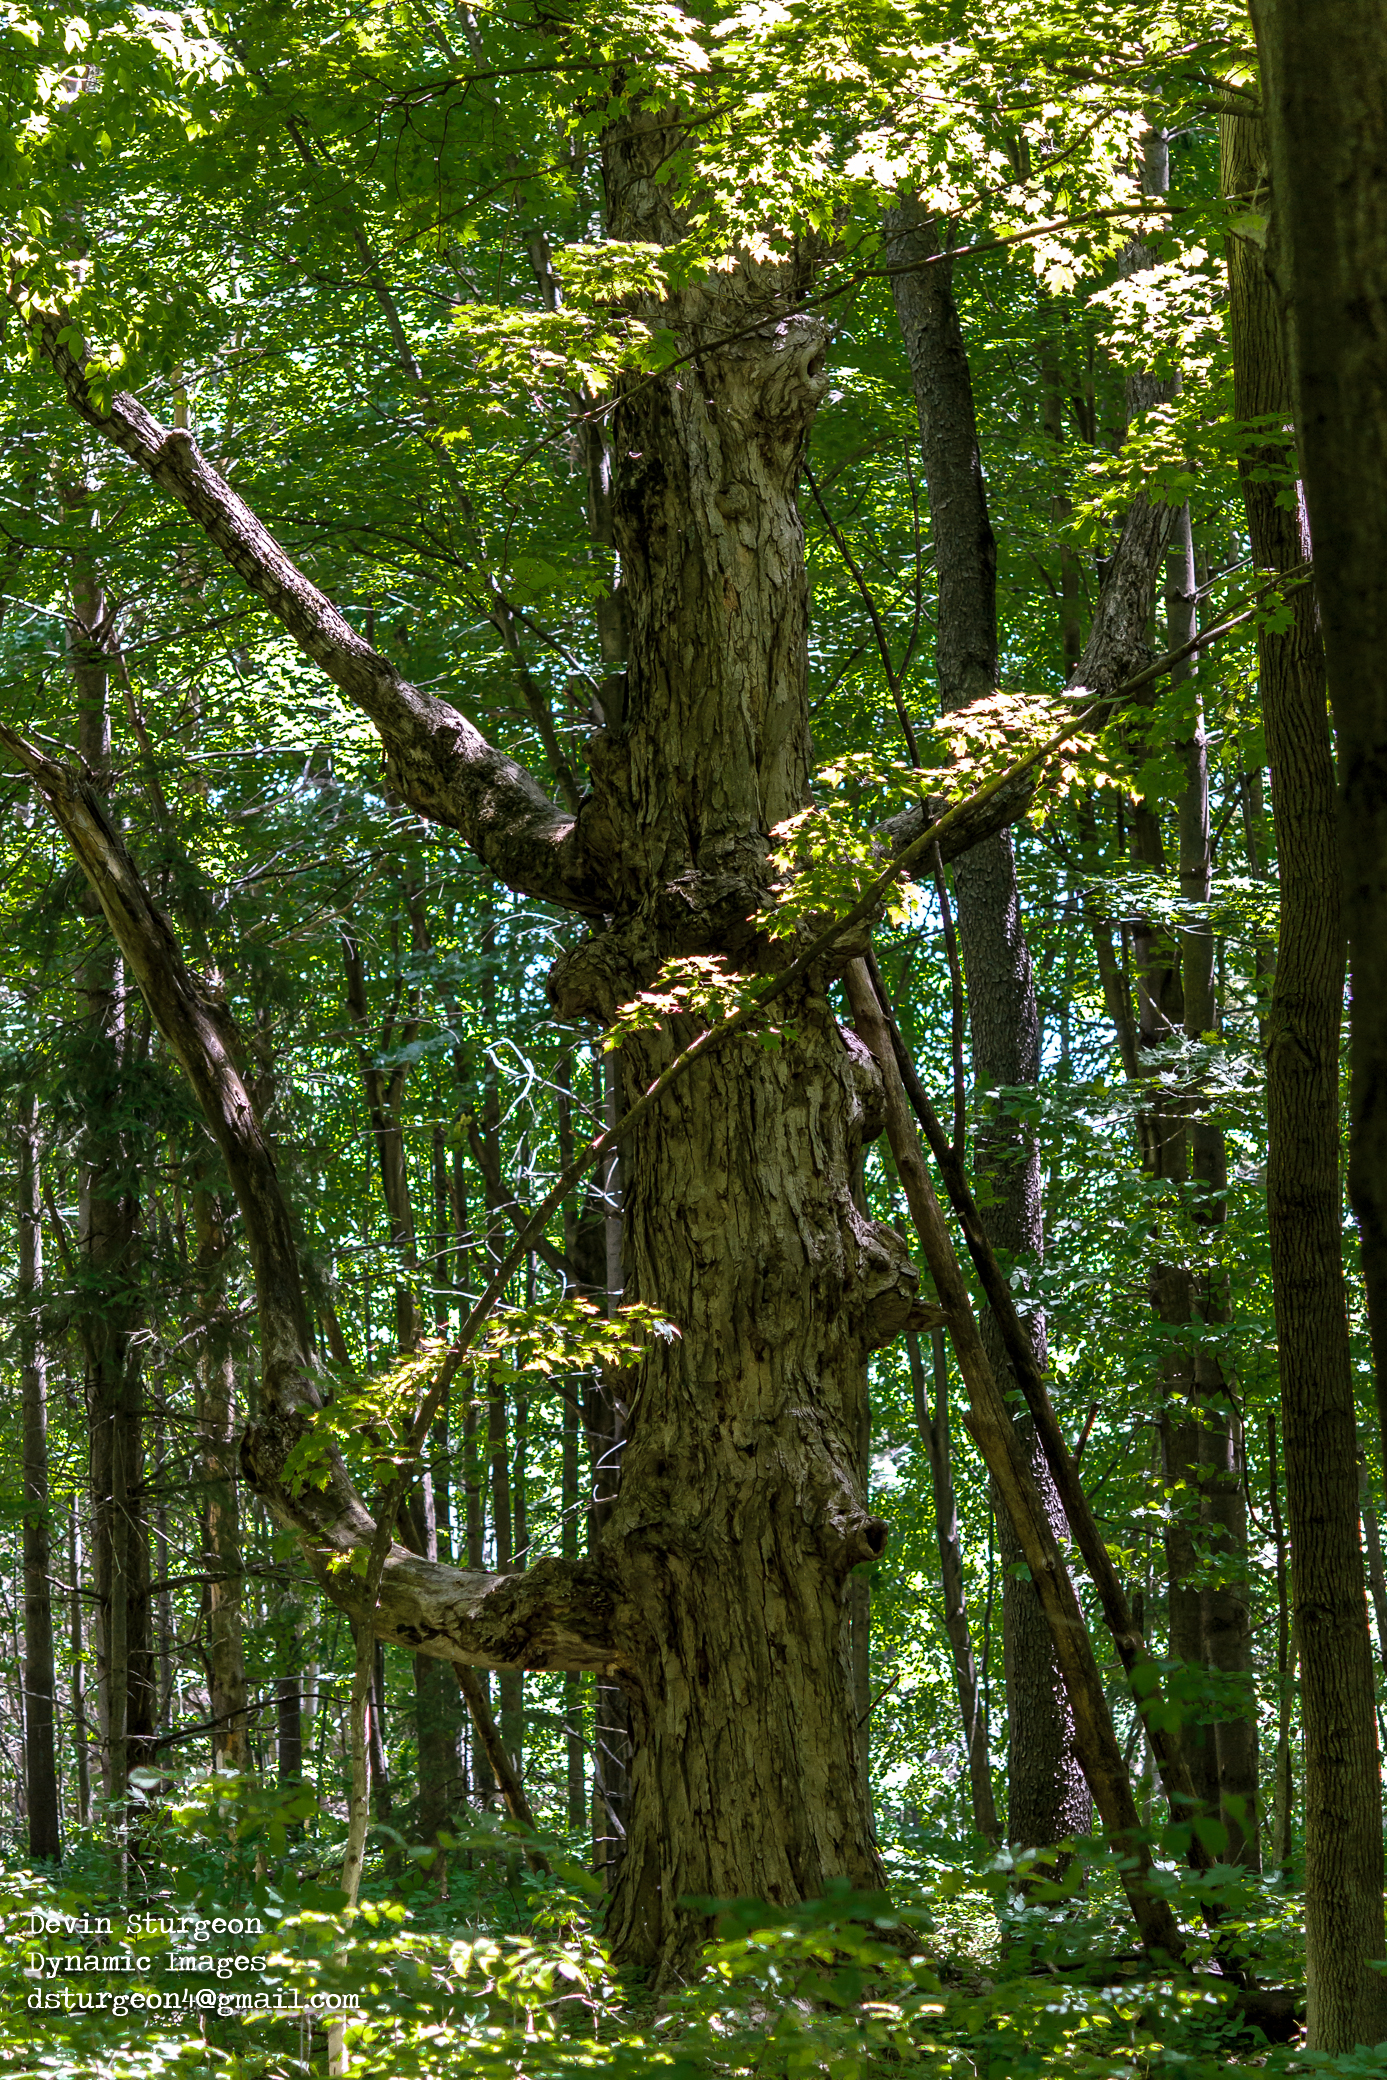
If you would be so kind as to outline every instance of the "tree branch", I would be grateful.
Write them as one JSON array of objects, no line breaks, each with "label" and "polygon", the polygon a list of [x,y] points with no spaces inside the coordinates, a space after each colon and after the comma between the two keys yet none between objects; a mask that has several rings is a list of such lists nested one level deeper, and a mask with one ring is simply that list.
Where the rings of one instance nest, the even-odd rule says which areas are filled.
[{"label": "tree branch", "polygon": [[197,447],[187,430],[166,428],[125,392],[106,400],[93,391],[85,356],[64,313],[41,309],[13,294],[44,355],[56,370],[73,408],[85,422],[124,450],[159,487],[177,500],[302,649],[374,724],[385,748],[392,784],[420,815],[458,831],[477,856],[510,888],[588,915],[606,915],[614,905],[600,864],[590,858],[576,817],[559,811],[520,764],[496,749],[456,709],[412,686],[360,635],[308,578]]},{"label": "tree branch", "polygon": [[[322,1408],[292,1227],[270,1144],[237,1066],[234,1022],[189,972],[166,918],[153,903],[95,788],[1,725],[0,741],[26,770],[75,852],[159,1030],[186,1075],[220,1147],[241,1210],[254,1275],[261,1334],[263,1381],[261,1414],[242,1439],[241,1466],[281,1521],[299,1531],[306,1557],[325,1593],[359,1618],[362,1583],[349,1569],[352,1557],[378,1544],[378,1526],[354,1487],[335,1444],[325,1446],[308,1480],[295,1480],[288,1461]],[[600,1567],[591,1561],[541,1559],[523,1574],[491,1575],[428,1561],[391,1542],[381,1558],[378,1602],[370,1600],[371,1622],[379,1635],[420,1652],[456,1662],[612,1673],[617,1665],[610,1594]]]},{"label": "tree branch", "polygon": [[[1101,598],[1086,650],[1070,679],[1067,694],[1079,704],[1069,727],[1052,741],[1057,744],[1090,723],[1102,726],[1119,703],[1146,689],[1186,658],[1254,619],[1259,603],[1271,592],[1286,593],[1310,581],[1312,567],[1308,562],[1270,578],[1244,596],[1231,613],[1178,648],[1146,663],[1119,682],[1113,676],[1123,663],[1139,660],[1145,651],[1144,624],[1134,622],[1139,600],[1125,571],[1114,594],[1111,615],[1105,615]],[[916,803],[876,827],[876,835],[896,856],[913,849],[931,822],[938,824],[938,841],[942,862],[950,862],[1025,815],[1044,775],[1044,757],[1033,755],[1017,763],[973,795],[950,806],[942,796]],[[1131,556],[1135,564],[1143,541],[1149,554],[1159,526],[1151,518],[1165,514],[1173,525],[1173,509],[1145,506],[1133,530]]]}]

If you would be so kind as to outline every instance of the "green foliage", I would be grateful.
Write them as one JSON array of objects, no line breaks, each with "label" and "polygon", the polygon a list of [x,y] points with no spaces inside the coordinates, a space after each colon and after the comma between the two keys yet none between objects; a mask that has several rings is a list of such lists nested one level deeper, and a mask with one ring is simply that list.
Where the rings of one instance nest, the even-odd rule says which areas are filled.
[{"label": "green foliage", "polygon": [[[293,1865],[325,1849],[302,1835],[322,1822],[312,1791],[277,1801],[227,1778],[192,1783],[146,1828],[132,1858],[129,1896],[113,1897],[110,1871],[64,1886],[18,1874],[6,1883],[3,1912],[18,1984],[31,1991],[76,1984],[127,2005],[45,2011],[42,2048],[35,2057],[28,1992],[11,2002],[0,2047],[0,2070],[91,2076],[215,2070],[246,2080],[293,2072],[305,2024],[318,2033],[333,2014],[345,2017],[353,2071],[398,2080],[414,2075],[483,2074],[502,2080],[560,2080],[595,2071],[622,2080],[663,2072],[673,2080],[788,2080],[825,2070],[857,2080],[896,2071],[936,2080],[1164,2080],[1168,2075],[1368,2073],[1361,2059],[1323,2060],[1268,2046],[1230,2000],[1231,1985],[1204,1966],[1163,1974],[1111,1954],[1115,1911],[1112,1867],[1093,1844],[1064,1845],[1077,1858],[1057,1882],[1034,1857],[1024,1869],[897,1854],[897,1906],[838,1891],[794,1911],[754,1901],[704,1902],[711,1936],[677,1988],[656,1996],[614,1971],[590,1922],[592,1881],[573,1864],[528,1882],[528,1925],[511,1933],[468,1930],[407,1883],[344,1916],[340,1896]],[[204,2003],[180,2014],[130,2007],[131,1984],[167,1992],[169,1949],[216,1948],[211,1921],[231,1917],[260,1922],[260,1933],[231,1939],[261,1962],[252,1974],[173,1974]],[[1242,1884],[1262,1956],[1274,1957],[1293,1929],[1285,1895]],[[153,1959],[149,1974],[59,1972],[53,1961],[104,1949]],[[999,1917],[1003,1940],[981,1955],[957,1947],[970,1897]],[[448,1836],[450,1851],[493,1855],[506,1839],[494,1827]],[[257,1880],[247,1853],[268,1843],[282,1859],[272,1880]],[[236,2002],[252,1980],[263,2006]],[[118,1945],[115,1923],[140,1931]],[[113,1935],[86,1932],[105,1916]],[[44,1916],[71,1922],[44,1933]]]},{"label": "green foliage", "polygon": [[[180,13],[105,0],[79,16],[41,5],[0,11],[0,244],[21,305],[61,298],[99,373],[192,431],[357,630],[546,778],[534,691],[578,772],[608,666],[592,617],[614,565],[589,536],[575,446],[629,381],[682,357],[659,299],[730,264],[798,252],[794,297],[829,319],[828,391],[811,436],[815,483],[871,590],[924,764],[906,758],[862,595],[808,497],[815,806],[778,830],[772,935],[793,938],[849,906],[883,865],[874,827],[924,793],[958,799],[1046,739],[1066,713],[1062,601],[1084,621],[1131,496],[1191,498],[1207,622],[1247,589],[1237,469],[1292,488],[1283,426],[1233,416],[1219,241],[1266,235],[1262,216],[1216,194],[1216,93],[1253,75],[1246,14],[1228,0],[1003,0],[986,8],[849,0],[685,10],[651,0],[497,9],[461,11],[323,0]],[[11,316],[0,405],[0,696],[5,720],[76,753],[70,652],[73,573],[97,566],[113,630],[114,807],[189,953],[235,1017],[295,1210],[312,1311],[348,1349],[294,1469],[314,1480],[328,1439],[379,1479],[484,1274],[493,1210],[467,1157],[480,1122],[518,1196],[534,1203],[605,1107],[588,1040],[553,1021],[542,970],[577,937],[571,919],[486,889],[449,839],[399,811],[370,728],[267,624],[204,541],[68,412]],[[263,1720],[251,1732],[262,1783],[147,1781],[142,1867],[80,1832],[63,1881],[10,1874],[4,1913],[148,1896],[263,1912],[276,1988],[372,1995],[352,2058],[383,2074],[947,2074],[953,2080],[1378,2070],[1261,2049],[1235,2032],[1218,1987],[1085,1973],[1128,1943],[1110,1870],[1090,1858],[1073,1877],[973,1858],[928,1471],[903,1352],[886,1350],[873,1370],[872,1498],[894,1535],[872,1578],[873,1789],[897,1911],[836,1898],[798,1914],[734,1904],[679,1994],[659,2001],[613,1972],[572,1865],[550,1889],[513,1877],[516,1839],[471,1817],[424,1845],[405,1810],[374,1836],[366,1911],[347,1924],[335,1880],[345,1827],[335,1719],[353,1657],[286,1536],[248,1522],[251,1692],[312,1662],[322,1686],[306,1794],[271,1791]],[[972,1093],[968,1130],[1035,1135],[1043,1166],[1046,1260],[1006,1264],[1019,1302],[1046,1310],[1055,1401],[1121,1568],[1164,1633],[1164,1533],[1192,1529],[1196,1587],[1241,1581],[1251,1600],[1265,1781],[1278,1706],[1265,1426],[1277,1389],[1263,1194],[1261,1016],[1276,915],[1274,835],[1249,790],[1262,765],[1252,625],[1198,659],[1197,676],[1053,758],[1016,850],[1042,1026],[1038,1086]],[[80,1336],[90,1322],[136,1316],[148,1403],[167,1427],[155,1487],[190,1552],[204,1497],[194,1434],[201,1309],[220,1299],[247,1416],[256,1354],[240,1235],[216,1272],[199,1261],[192,1186],[227,1197],[220,1161],[160,1043],[135,1014],[118,1076],[82,1038],[93,923],[64,851],[15,786],[0,839],[0,1030],[6,1098],[36,1086],[44,1103],[54,1529],[87,1481]],[[882,213],[911,188],[940,213],[972,369],[997,548],[1004,693],[937,723],[931,536]],[[464,1427],[497,1394],[534,1553],[565,1541],[563,1401],[674,1329],[653,1309],[600,1316],[542,1264],[519,1272],[475,1353],[436,1464],[461,1557],[466,1499],[496,1474]],[[1152,1318],[1149,1276],[1169,1256],[1216,1278],[1230,1314],[1217,1337],[1244,1418],[1254,1527],[1245,1558],[1203,1533],[1198,1484],[1165,1481],[1153,1450],[1165,1359],[1201,1333]],[[205,2034],[80,2014],[35,2031],[11,2006],[2,2069],[79,2075],[294,2072],[299,2025],[209,2015]],[[1131,980],[1138,927],[1174,934],[1206,921],[1219,937],[1220,1031],[1148,1052],[1141,1091],[1126,1086],[1098,963],[1098,930]],[[948,1085],[952,1013],[941,916],[926,876],[897,890],[876,947],[927,1083]],[[604,236],[601,134],[636,105],[688,109],[661,175],[691,228],[668,248]],[[1197,687],[1212,759],[1217,875],[1207,911],[1129,857],[1130,796],[1142,797],[1169,849]],[[960,1425],[954,1443],[966,1588],[998,1772],[1005,1764],[999,1568],[985,1472]],[[111,1127],[146,1211],[138,1260],[102,1283],[80,1261],[80,1161],[93,1118]],[[1140,1167],[1139,1111],[1156,1093],[1223,1126],[1231,1162],[1218,1222]],[[671,1046],[750,1002],[758,979],[702,954],[674,964],[619,1014],[607,1044],[669,1028]],[[1239,1897],[1223,1873],[1227,1933],[1288,1982],[1299,1978],[1295,1896],[1274,1882]],[[526,1780],[546,1823],[563,1809],[563,1678],[525,1679]],[[361,1064],[385,1074],[417,1210],[414,1261],[386,1219]],[[172,1731],[201,1741],[200,1586],[174,1583]],[[417,1763],[409,1664],[390,1650],[383,1710],[397,1792]],[[1173,135],[1170,208],[1139,193],[1140,134],[1156,120]],[[393,1359],[397,1287],[443,1332],[403,1363]],[[1220,1700],[1162,1663],[1173,1714],[1198,1729]],[[877,1147],[862,1182],[873,1215],[899,1222],[897,1180]],[[0,1452],[6,1536],[23,1515],[16,1424]],[[1179,393],[1128,423],[1127,378],[1174,379]],[[362,953],[364,1025],[346,1002],[344,936]],[[1130,1691],[1107,1669],[1121,1739],[1135,1738]],[[555,309],[531,259],[542,236],[562,295]],[[496,629],[497,597],[512,607],[523,673]],[[1354,1315],[1365,1425],[1373,1414],[1366,1340]],[[377,267],[418,372],[402,364]]]}]

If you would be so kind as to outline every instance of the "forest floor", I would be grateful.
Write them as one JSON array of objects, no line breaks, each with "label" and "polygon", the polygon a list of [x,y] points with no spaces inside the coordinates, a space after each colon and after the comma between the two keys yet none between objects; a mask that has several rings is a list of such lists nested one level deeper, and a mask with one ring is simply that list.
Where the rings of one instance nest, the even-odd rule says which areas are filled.
[{"label": "forest floor", "polygon": [[789,1913],[754,1902],[728,1903],[685,1984],[656,1991],[613,1965],[600,1942],[601,1893],[569,1843],[548,1841],[552,1873],[530,1873],[513,1832],[485,1817],[438,1856],[383,1828],[357,1915],[348,1917],[335,1883],[336,1825],[306,1794],[288,1804],[256,1791],[228,1797],[224,1781],[150,1813],[122,1860],[95,1838],[76,1848],[58,1874],[10,1867],[0,1886],[11,1973],[0,2041],[0,2074],[152,2080],[182,2072],[227,2074],[229,2080],[301,2080],[327,2071],[328,2022],[342,2017],[351,2073],[388,2080],[475,2074],[499,2080],[636,2080],[663,2074],[671,2080],[794,2080],[810,2073],[859,2080],[1210,2080],[1229,2073],[1387,2073],[1376,2052],[1325,2063],[1248,2025],[1225,1967],[1250,1965],[1262,1986],[1299,1988],[1299,1904],[1289,1887],[1226,1873],[1216,1940],[1207,1934],[1188,1880],[1166,1871],[1191,1942],[1180,1969],[1156,1971],[1131,1948],[1111,1860],[1085,1843],[1064,1871],[1033,1865],[1027,1889],[968,1844],[916,1837],[890,1848],[891,1901],[835,1897]]}]

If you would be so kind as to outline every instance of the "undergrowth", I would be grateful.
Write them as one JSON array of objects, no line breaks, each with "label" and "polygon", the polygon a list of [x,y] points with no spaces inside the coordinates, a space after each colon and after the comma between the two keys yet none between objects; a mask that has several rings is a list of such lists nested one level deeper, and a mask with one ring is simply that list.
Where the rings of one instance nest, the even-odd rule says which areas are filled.
[{"label": "undergrowth", "polygon": [[428,1851],[379,1830],[373,1877],[352,1915],[335,1885],[335,1823],[307,1788],[290,1796],[226,1777],[196,1780],[150,1809],[122,1855],[92,1837],[55,1873],[13,1871],[0,1882],[0,1903],[11,1964],[0,2032],[0,2074],[151,2080],[190,2071],[241,2080],[298,2080],[325,2072],[327,2023],[344,2021],[351,2072],[373,2080],[471,2080],[791,2080],[818,2073],[848,2080],[1220,2080],[1223,2075],[1387,2075],[1387,2046],[1332,2060],[1265,2037],[1236,1990],[1240,1979],[1296,1990],[1303,1970],[1295,1892],[1223,1867],[1196,1885],[1177,1863],[1178,1836],[1158,1842],[1156,1882],[1169,1888],[1189,1944],[1179,1962],[1158,1969],[1133,1949],[1113,1860],[1093,1842],[1018,1869],[971,1846],[908,1836],[889,1849],[890,1901],[838,1893],[791,1911],[754,1902],[701,1902],[709,1935],[681,1983],[655,1990],[615,1968],[600,1939],[601,1894],[563,1841],[542,1843],[552,1869],[531,1874],[510,1826],[485,1820]]}]

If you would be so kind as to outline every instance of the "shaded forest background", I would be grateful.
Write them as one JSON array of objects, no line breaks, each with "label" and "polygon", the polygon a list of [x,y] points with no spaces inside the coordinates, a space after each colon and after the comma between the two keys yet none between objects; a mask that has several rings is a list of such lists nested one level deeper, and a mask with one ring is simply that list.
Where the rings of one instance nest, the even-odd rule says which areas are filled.
[{"label": "shaded forest background", "polygon": [[[784,222],[811,254],[804,294],[831,288],[827,376],[801,475],[816,811],[780,840],[822,911],[857,891],[887,817],[987,778],[1055,722],[1135,505],[1171,515],[1151,562],[1140,654],[1177,660],[1055,769],[1007,841],[1023,966],[990,973],[959,862],[906,882],[872,940],[885,999],[968,1174],[1106,1544],[1181,1722],[1227,1924],[1208,1944],[1298,1987],[1304,1768],[1267,1207],[1266,1046],[1278,947],[1279,803],[1270,786],[1258,664],[1298,612],[1249,539],[1249,484],[1296,511],[1288,409],[1235,397],[1228,271],[1267,242],[1265,174],[1238,153],[1257,116],[1255,50],[1234,10],[1045,7],[946,22],[913,10],[750,10],[717,26],[643,8],[548,18],[402,7],[9,20],[12,211],[30,286],[76,281],[96,387],[131,389],[211,458],[353,627],[414,684],[453,702],[573,807],[597,736],[621,716],[620,576],[599,501],[614,382],[659,382],[680,349],[648,311],[713,253]],[[624,1111],[623,1050],[554,1011],[545,976],[584,927],[553,905],[512,894],[400,795],[372,727],[272,623],[209,544],[73,411],[13,309],[0,414],[0,702],[7,727],[84,770],[241,1042],[241,1065],[284,1178],[334,1430],[364,1479],[400,1447],[404,1401],[576,1149]],[[280,1914],[330,1911],[350,1799],[354,1632],[240,1472],[238,1439],[258,1413],[257,1315],[238,1212],[205,1123],[45,806],[19,772],[0,782],[0,1074],[3,1078],[0,1811],[7,1863],[76,1898],[136,1893],[164,1856],[188,1900],[237,1895]],[[890,1544],[845,1590],[852,1703],[877,1836],[895,1885],[974,2006],[947,2053],[900,2039],[919,2071],[1037,2072],[1074,2051],[1090,2012],[1013,2024],[991,1999],[997,1929],[1055,1973],[1129,1941],[1095,1827],[1046,1647],[1023,1629],[1027,1570],[964,1420],[954,1352],[930,1307],[873,1356],[864,1466]],[[435,1937],[573,1926],[569,1885],[595,1914],[622,1858],[630,1754],[620,1690],[592,1675],[454,1668],[378,1643],[369,1708],[369,1897]],[[623,1159],[615,1153],[568,1197],[510,1280],[487,1358],[459,1371],[409,1506],[420,1551],[501,1573],[592,1549],[619,1482],[636,1343],[621,1325]],[[996,560],[996,699],[949,684],[948,526],[931,503],[928,416],[886,209],[911,192],[910,235],[945,238]],[[600,136],[621,110],[703,79],[725,92],[699,171],[714,196],[674,258],[603,237]],[[1387,1654],[1381,1441],[1355,1224],[1342,1220],[1378,1727]],[[1234,2053],[1183,2015],[1113,2017],[1139,2045],[1079,2070],[1213,2070]],[[1144,1824],[1164,1824],[1156,1761],[1110,1642],[1101,1673]],[[862,1211],[914,1242],[896,1157],[875,1139],[856,1182]],[[415,2044],[404,2022],[379,2071],[481,2052]],[[861,2019],[814,2057],[887,2057]],[[1098,1602],[1066,1536],[1080,1601],[1103,1639]],[[572,80],[617,67],[612,94]],[[775,2036],[753,2000],[748,2044]]]}]

